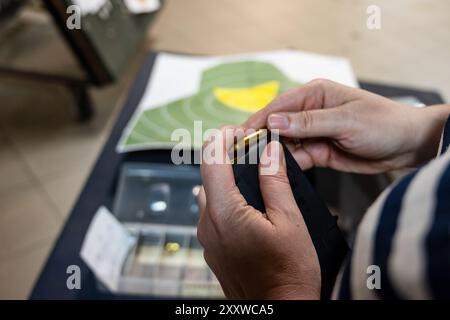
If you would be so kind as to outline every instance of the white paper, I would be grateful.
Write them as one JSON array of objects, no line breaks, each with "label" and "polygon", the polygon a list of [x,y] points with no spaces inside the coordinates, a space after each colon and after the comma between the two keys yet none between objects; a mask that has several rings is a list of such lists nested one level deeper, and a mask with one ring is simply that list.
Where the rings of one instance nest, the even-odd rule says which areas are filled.
[{"label": "white paper", "polygon": [[108,0],[73,0],[72,3],[80,7],[82,14],[83,15],[94,14],[98,13]]},{"label": "white paper", "polygon": [[84,261],[97,277],[107,288],[113,292],[117,291],[122,268],[131,249],[136,243],[136,239],[132,236],[129,233],[119,221],[111,214],[107,208],[101,207],[96,213],[86,234],[80,255]]},{"label": "white paper", "polygon": [[130,12],[135,14],[150,13],[155,11],[159,9],[161,5],[160,0],[124,0],[124,2]]}]

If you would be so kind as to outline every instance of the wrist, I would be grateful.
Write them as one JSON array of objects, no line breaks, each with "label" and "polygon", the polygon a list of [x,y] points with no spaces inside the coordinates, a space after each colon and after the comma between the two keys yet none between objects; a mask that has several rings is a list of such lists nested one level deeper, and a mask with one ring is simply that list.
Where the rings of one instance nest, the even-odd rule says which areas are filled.
[{"label": "wrist", "polygon": [[419,124],[417,134],[418,142],[415,154],[416,164],[419,165],[436,157],[443,130],[446,122],[450,114],[450,105],[436,105],[432,106],[426,107],[419,111]]},{"label": "wrist", "polygon": [[274,288],[265,293],[263,297],[264,300],[320,300],[320,287],[313,286],[307,285],[287,285],[280,287]]}]

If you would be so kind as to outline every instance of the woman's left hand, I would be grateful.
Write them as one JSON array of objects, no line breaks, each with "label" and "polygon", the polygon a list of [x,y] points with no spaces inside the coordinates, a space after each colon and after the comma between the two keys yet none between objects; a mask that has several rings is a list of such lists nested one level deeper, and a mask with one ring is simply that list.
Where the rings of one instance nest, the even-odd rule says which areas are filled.
[{"label": "woman's left hand", "polygon": [[[198,237],[205,250],[205,259],[219,280],[227,297],[234,299],[319,299],[321,283],[320,268],[317,255],[305,223],[293,196],[287,176],[284,155],[281,145],[277,142],[271,142],[263,153],[261,160],[274,174],[269,175],[263,174],[260,165],[260,187],[266,209],[265,215],[247,204],[235,183],[232,167],[229,160],[222,163],[208,164],[203,162],[201,168],[204,187],[199,196],[201,215],[198,228]],[[223,146],[222,154],[226,154],[226,142]],[[211,145],[207,147],[211,150]]]}]

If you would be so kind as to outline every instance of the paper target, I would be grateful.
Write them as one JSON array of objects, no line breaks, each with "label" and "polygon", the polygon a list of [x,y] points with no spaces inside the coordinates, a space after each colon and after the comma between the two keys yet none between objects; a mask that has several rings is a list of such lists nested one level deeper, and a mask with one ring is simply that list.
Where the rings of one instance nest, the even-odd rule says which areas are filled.
[{"label": "paper target", "polygon": [[[124,148],[130,150],[164,148],[171,148],[179,143],[172,138],[172,133],[178,129],[186,129],[194,138],[194,125],[196,121],[201,121],[202,132],[230,124],[235,125],[243,123],[251,114],[263,108],[278,95],[298,84],[287,77],[277,68],[273,64],[257,61],[243,61],[237,62],[220,64],[203,72],[201,78],[198,93],[140,113],[125,140]],[[194,139],[185,147],[200,148],[203,141]]]}]

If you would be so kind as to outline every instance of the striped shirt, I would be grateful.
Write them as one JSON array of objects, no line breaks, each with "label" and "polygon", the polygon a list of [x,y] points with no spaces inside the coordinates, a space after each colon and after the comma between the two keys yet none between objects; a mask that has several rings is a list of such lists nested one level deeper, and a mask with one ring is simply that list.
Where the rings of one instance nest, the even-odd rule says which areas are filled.
[{"label": "striped shirt", "polygon": [[386,190],[367,211],[357,231],[352,251],[342,268],[334,289],[333,298],[338,299],[450,299],[450,117],[444,129],[437,158],[399,180]]}]

